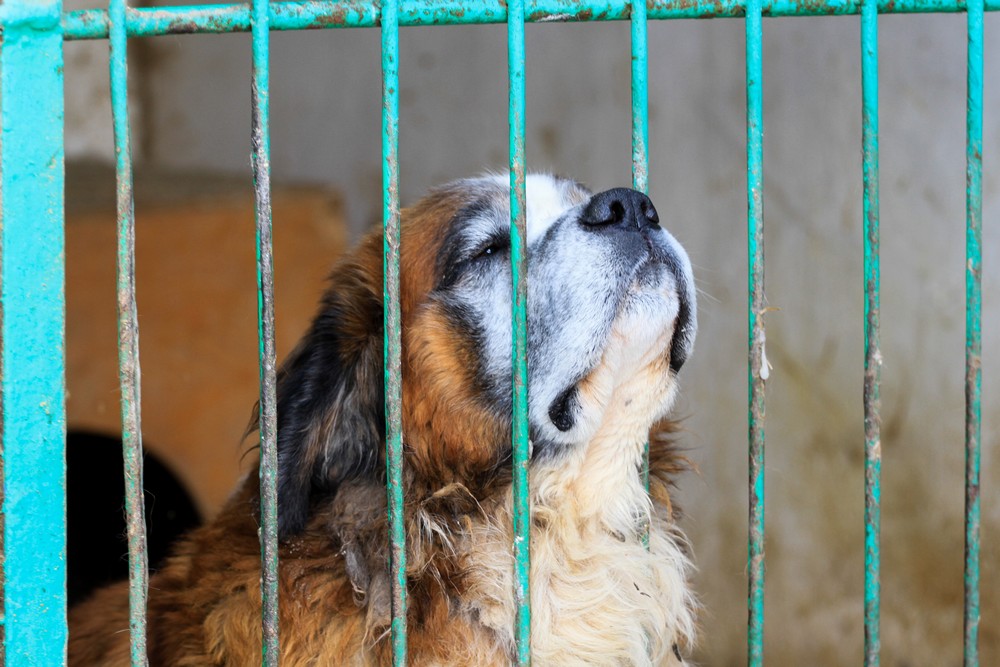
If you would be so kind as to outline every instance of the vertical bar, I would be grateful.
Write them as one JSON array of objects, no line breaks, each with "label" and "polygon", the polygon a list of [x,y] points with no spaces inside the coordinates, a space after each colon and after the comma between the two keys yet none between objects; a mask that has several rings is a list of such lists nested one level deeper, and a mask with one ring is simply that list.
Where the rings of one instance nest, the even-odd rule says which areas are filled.
[{"label": "vertical bar", "polygon": [[880,482],[881,478],[880,401],[881,358],[880,345],[879,183],[878,162],[878,76],[877,0],[863,0],[861,18],[862,99],[864,280],[865,298],[864,316],[865,354],[863,391],[865,439],[865,521],[864,664],[868,667],[878,666],[880,658]]},{"label": "vertical bar", "polygon": [[277,499],[276,472],[277,468],[275,358],[274,328],[272,232],[270,174],[269,100],[269,0],[252,0],[252,160],[254,176],[255,198],[260,388],[260,483],[261,521],[260,534],[262,569],[261,583],[262,605],[262,660],[265,667],[278,667],[279,661]]},{"label": "vertical bar", "polygon": [[641,192],[648,193],[648,92],[647,9],[645,0],[633,0],[631,15],[631,82],[632,104],[632,187]]},{"label": "vertical bar", "polygon": [[7,0],[0,63],[2,131],[0,163],[0,332],[2,383],[0,387],[0,410],[3,465],[3,623],[5,653],[0,662],[11,667],[62,665],[66,663],[65,480],[65,346],[64,247],[63,62],[60,0]]},{"label": "vertical bar", "polygon": [[966,233],[967,251],[966,274],[966,330],[965,389],[966,399],[965,432],[966,464],[965,509],[964,635],[964,667],[979,667],[978,634],[980,619],[979,594],[980,522],[981,353],[981,309],[982,160],[983,86],[984,47],[983,38],[983,0],[969,0],[967,7],[968,17],[967,114],[967,220]]},{"label": "vertical bar", "polygon": [[[632,0],[631,20],[631,85],[632,107],[632,188],[644,193],[648,193],[648,89],[647,13],[646,0]],[[641,472],[642,482],[648,494],[649,488],[649,446],[648,440],[644,447]],[[649,526],[642,535],[643,544],[648,548],[649,544]]]},{"label": "vertical bar", "polygon": [[394,667],[405,665],[407,660],[407,588],[402,466],[403,456],[401,406],[402,398],[401,375],[400,258],[400,223],[398,153],[399,84],[398,77],[398,0],[383,0],[381,17],[383,92],[382,122],[383,138],[383,192],[384,284],[383,288],[384,328],[384,365],[386,396],[385,412],[386,426],[388,515],[390,527],[391,549],[390,561],[392,588],[392,604],[391,638]]},{"label": "vertical bar", "polygon": [[513,517],[515,569],[516,634],[517,665],[528,666],[531,661],[530,637],[531,631],[529,576],[530,570],[530,509],[528,487],[528,470],[530,455],[528,437],[528,388],[526,311],[527,305],[526,203],[525,128],[525,57],[524,0],[510,0],[508,4],[509,130],[509,153],[511,228],[513,409],[512,434],[513,458]]},{"label": "vertical bar", "polygon": [[135,284],[135,229],[132,169],[127,93],[126,0],[111,0],[109,9],[110,82],[116,158],[117,206],[117,286],[119,369],[125,490],[125,505],[127,522],[129,576],[129,620],[131,664],[135,667],[147,665],[145,615],[146,615],[148,579],[143,488],[143,457],[141,427],[141,377],[139,359],[139,338]]},{"label": "vertical bar", "polygon": [[764,350],[765,335],[763,317],[765,310],[764,281],[763,190],[763,85],[761,0],[747,0],[746,17],[747,147],[748,243],[748,339],[748,377],[749,403],[748,416],[749,472],[748,607],[748,665],[759,667],[763,664],[764,594],[765,567],[764,561],[765,503],[764,429],[765,411],[764,380],[767,374]]}]

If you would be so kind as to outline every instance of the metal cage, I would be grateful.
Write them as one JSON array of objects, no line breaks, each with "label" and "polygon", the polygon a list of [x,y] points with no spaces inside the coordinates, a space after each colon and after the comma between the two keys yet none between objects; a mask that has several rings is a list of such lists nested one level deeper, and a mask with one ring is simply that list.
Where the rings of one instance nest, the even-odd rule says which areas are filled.
[{"label": "metal cage", "polygon": [[134,222],[127,94],[127,39],[180,33],[252,32],[252,138],[257,230],[260,362],[262,531],[263,664],[278,665],[274,351],[268,61],[270,30],[379,27],[382,35],[383,105],[383,215],[385,231],[385,328],[387,465],[392,546],[392,644],[395,665],[406,664],[406,573],[401,488],[402,457],[399,290],[398,114],[398,32],[401,26],[505,22],[508,26],[511,232],[513,270],[514,450],[518,664],[530,664],[525,237],[525,22],[630,20],[632,53],[632,187],[647,191],[647,21],[679,18],[740,17],[746,22],[747,215],[749,384],[748,664],[763,665],[764,509],[764,323],[762,17],[859,14],[863,90],[864,359],[865,457],[865,665],[878,665],[879,645],[880,402],[877,16],[881,13],[966,12],[968,17],[968,110],[967,113],[965,666],[978,665],[983,12],[1000,10],[1000,0],[254,0],[249,4],[130,9],[124,0],[111,0],[108,9],[63,13],[61,0],[7,0],[1,7],[2,209],[0,209],[0,315],[2,315],[3,651],[10,667],[65,664],[67,629],[65,592],[65,458],[63,172],[63,41],[108,38],[118,186],[118,323],[129,542],[131,658],[134,665],[145,665],[145,620],[147,586],[135,279]]}]

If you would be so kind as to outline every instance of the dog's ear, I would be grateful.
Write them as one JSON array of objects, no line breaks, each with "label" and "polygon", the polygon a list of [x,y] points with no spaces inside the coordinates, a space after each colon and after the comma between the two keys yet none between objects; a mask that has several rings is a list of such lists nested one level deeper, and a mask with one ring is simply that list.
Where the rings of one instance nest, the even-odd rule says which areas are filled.
[{"label": "dog's ear", "polygon": [[339,265],[331,276],[331,285],[308,332],[280,369],[277,380],[277,419],[279,536],[283,538],[304,529],[314,497],[335,493],[338,486],[348,479],[384,478],[383,462],[384,422],[383,334],[381,258],[360,251],[355,257]]}]

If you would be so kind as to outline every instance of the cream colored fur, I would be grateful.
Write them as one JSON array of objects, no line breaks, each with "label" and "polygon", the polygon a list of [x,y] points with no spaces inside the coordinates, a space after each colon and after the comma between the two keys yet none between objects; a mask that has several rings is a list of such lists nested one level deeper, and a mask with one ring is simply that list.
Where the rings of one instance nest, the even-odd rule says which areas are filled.
[{"label": "cream colored fur", "polygon": [[[644,442],[651,424],[666,413],[676,392],[676,384],[667,371],[661,345],[669,339],[669,331],[640,356],[624,352],[634,346],[612,344],[599,367],[588,379],[584,413],[601,415],[595,434],[586,446],[560,455],[549,465],[536,461],[531,472],[531,598],[533,659],[540,665],[685,665],[674,653],[674,644],[685,650],[694,643],[696,602],[687,582],[693,566],[687,554],[687,541],[665,507],[653,507],[643,487],[639,472]],[[476,564],[466,610],[492,629],[509,654],[513,655],[514,602],[512,594],[511,503],[509,496],[503,509],[472,535],[469,561]],[[641,541],[646,527],[651,525],[648,551]]]}]

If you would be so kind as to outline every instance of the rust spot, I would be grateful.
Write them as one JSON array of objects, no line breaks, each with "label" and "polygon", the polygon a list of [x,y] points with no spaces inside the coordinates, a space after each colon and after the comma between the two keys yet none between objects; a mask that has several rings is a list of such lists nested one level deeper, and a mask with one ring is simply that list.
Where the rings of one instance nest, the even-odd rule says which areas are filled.
[{"label": "rust spot", "polygon": [[209,32],[217,32],[222,33],[229,32],[233,32],[234,28],[232,24],[225,20],[217,17],[213,17],[208,20]]},{"label": "rust spot", "polygon": [[[836,9],[824,0],[806,0],[800,4],[800,11],[796,12],[808,15],[831,15],[836,13]],[[764,11],[763,15],[767,16],[772,14],[768,11]]]},{"label": "rust spot", "polygon": [[168,23],[167,32],[171,34],[193,34],[198,32],[198,26],[195,21],[187,19],[178,19]]},{"label": "rust spot", "polygon": [[310,27],[316,28],[339,27],[347,26],[347,10],[342,7],[339,7],[329,14],[320,16],[315,19]]}]

